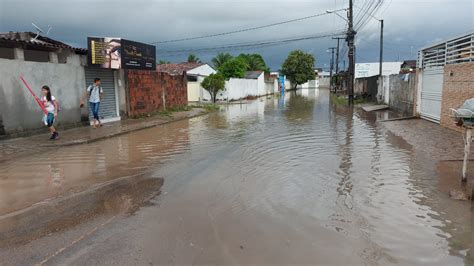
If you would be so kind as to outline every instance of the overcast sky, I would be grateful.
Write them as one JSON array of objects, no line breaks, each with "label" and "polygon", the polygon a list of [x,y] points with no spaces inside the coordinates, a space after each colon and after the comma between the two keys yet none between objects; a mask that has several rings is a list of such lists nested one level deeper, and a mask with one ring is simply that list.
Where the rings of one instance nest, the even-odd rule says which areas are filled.
[{"label": "overcast sky", "polygon": [[[248,28],[323,13],[327,10],[334,10],[348,7],[348,0],[244,0],[240,1],[208,0],[115,0],[111,1],[67,0],[0,0],[0,31],[32,31],[31,21],[46,29],[49,24],[53,26],[49,37],[80,47],[86,47],[86,36],[119,37],[147,43],[182,38],[199,36]],[[385,61],[395,61],[416,58],[417,49],[428,44],[474,30],[474,0],[384,0],[383,4],[375,16],[385,20]],[[169,55],[165,51],[229,45],[239,43],[281,39],[319,34],[323,32],[338,32],[346,27],[346,22],[340,17],[331,14],[301,21],[258,30],[218,37],[157,45],[158,58],[175,62],[186,61],[187,55]],[[316,58],[317,66],[328,67],[330,56],[326,51],[328,47],[336,45],[336,41],[329,37],[289,43],[271,47],[230,50],[231,54],[248,53],[261,53],[271,69],[278,69],[290,50],[301,49],[313,54]],[[379,22],[371,18],[368,24],[359,30],[356,38],[357,50],[357,62],[374,62],[378,60],[379,50]],[[355,18],[357,22],[361,14],[360,9],[373,0],[355,0]],[[197,53],[200,59],[208,62],[217,52]],[[341,40],[341,54],[346,50]],[[341,59],[341,67],[346,59],[346,56]]]}]

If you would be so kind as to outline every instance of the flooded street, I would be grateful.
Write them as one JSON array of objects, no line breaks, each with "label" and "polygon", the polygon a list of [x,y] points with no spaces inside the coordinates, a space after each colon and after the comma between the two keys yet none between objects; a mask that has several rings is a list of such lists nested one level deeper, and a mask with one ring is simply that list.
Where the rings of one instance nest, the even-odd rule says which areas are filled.
[{"label": "flooded street", "polygon": [[[284,98],[262,98],[247,104],[224,105],[221,111],[80,146],[66,147],[0,164],[0,215],[9,215],[38,203],[74,193],[96,184],[136,175],[149,180],[162,180],[161,194],[131,215],[116,220],[49,260],[47,264],[142,264],[285,265],[306,264],[335,265],[470,265],[474,263],[472,252],[474,245],[474,214],[471,203],[451,200],[444,188],[457,168],[452,163],[441,161],[440,155],[421,152],[402,138],[393,134],[376,121],[379,115],[332,104],[328,90],[310,89],[287,94]],[[28,256],[0,253],[0,258],[7,262],[36,263],[51,253],[44,248],[33,251],[35,246],[46,246],[40,239],[29,243],[25,250],[32,252]],[[156,183],[144,182],[131,197],[158,190]]]}]

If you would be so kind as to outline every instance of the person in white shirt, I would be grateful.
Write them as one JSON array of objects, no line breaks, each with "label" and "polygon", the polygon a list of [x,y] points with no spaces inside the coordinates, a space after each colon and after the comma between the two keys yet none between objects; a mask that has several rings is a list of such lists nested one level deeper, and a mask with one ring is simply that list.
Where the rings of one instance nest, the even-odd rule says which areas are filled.
[{"label": "person in white shirt", "polygon": [[93,121],[93,127],[96,128],[102,125],[101,124],[99,117],[99,110],[100,102],[103,97],[103,90],[101,86],[100,87],[101,82],[99,77],[94,79],[94,84],[90,85],[87,89],[87,94],[89,98],[89,101],[93,115],[94,120]]},{"label": "person in white shirt", "polygon": [[45,85],[42,89],[43,96],[41,100],[48,114],[45,114],[44,118],[43,120],[45,124],[49,129],[51,133],[51,138],[49,139],[54,140],[58,139],[59,135],[53,125],[56,118],[57,118],[58,114],[58,104],[55,97],[51,95],[51,91],[49,87]]}]

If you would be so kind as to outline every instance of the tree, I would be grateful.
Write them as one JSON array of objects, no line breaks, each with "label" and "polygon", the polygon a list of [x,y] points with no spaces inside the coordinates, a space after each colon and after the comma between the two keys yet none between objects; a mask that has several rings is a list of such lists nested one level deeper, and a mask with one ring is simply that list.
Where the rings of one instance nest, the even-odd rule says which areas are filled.
[{"label": "tree", "polygon": [[199,58],[195,55],[194,54],[190,54],[188,57],[187,61],[190,62],[194,62],[199,63],[201,62]]},{"label": "tree", "polygon": [[247,71],[261,71],[270,72],[263,58],[260,54],[240,54],[237,58],[241,58],[246,61],[248,68],[247,66]]},{"label": "tree", "polygon": [[206,90],[208,91],[211,96],[211,99],[214,104],[216,101],[216,97],[219,91],[223,90],[225,86],[225,80],[223,76],[221,74],[217,73],[218,74],[210,74],[209,76],[205,77],[203,81],[201,82],[201,86]]},{"label": "tree", "polygon": [[315,60],[313,55],[304,52],[300,50],[295,50],[290,53],[285,61],[282,66],[282,72],[291,82],[295,84],[295,89],[297,85],[306,83],[309,80],[315,79],[315,75],[314,68]]},{"label": "tree", "polygon": [[225,79],[234,78],[243,78],[245,75],[248,67],[247,63],[244,59],[240,58],[237,57],[229,60],[222,65],[218,70],[218,72],[222,74],[222,75]]},{"label": "tree", "polygon": [[216,69],[220,68],[223,64],[232,59],[233,59],[233,56],[231,54],[227,53],[218,53],[212,60],[212,62],[214,66]]},{"label": "tree", "polygon": [[159,60],[158,64],[169,64],[172,62],[164,60]]}]

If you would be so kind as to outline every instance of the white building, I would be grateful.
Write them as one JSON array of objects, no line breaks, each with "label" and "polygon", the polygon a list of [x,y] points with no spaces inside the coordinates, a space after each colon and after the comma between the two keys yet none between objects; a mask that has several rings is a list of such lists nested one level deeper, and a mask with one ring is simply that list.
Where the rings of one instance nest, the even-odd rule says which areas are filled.
[{"label": "white building", "polygon": [[[375,76],[379,75],[379,65],[381,65],[377,62],[378,63],[356,63],[355,66],[355,78],[362,78]],[[399,74],[403,62],[384,62],[382,65],[382,76],[388,76],[394,74]]]}]

